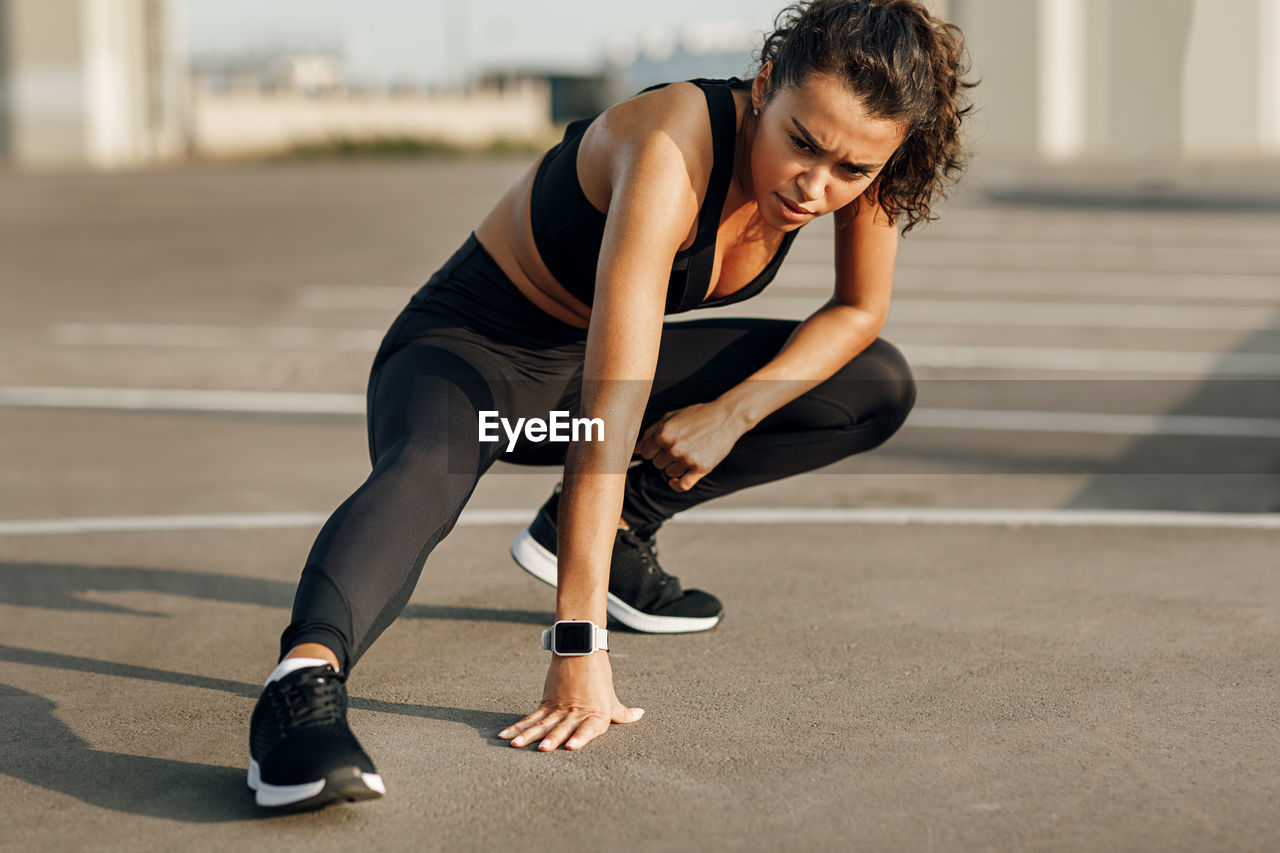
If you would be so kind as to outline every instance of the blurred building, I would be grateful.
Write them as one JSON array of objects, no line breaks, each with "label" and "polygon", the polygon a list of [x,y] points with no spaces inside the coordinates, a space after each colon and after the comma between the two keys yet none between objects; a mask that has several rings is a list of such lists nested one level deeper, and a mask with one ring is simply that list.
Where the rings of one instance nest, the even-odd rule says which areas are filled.
[{"label": "blurred building", "polygon": [[214,93],[288,91],[309,95],[326,95],[344,92],[347,87],[344,61],[337,51],[314,50],[300,53],[240,53],[229,56],[190,58],[188,69],[197,91]]},{"label": "blurred building", "polygon": [[[981,86],[971,94],[980,109],[970,124],[976,146],[984,158],[1056,162],[1090,159],[1250,158],[1280,156],[1280,0],[924,0],[931,10],[963,28]],[[701,76],[718,77],[749,74],[762,39],[761,27],[735,22],[701,22],[673,30],[655,30],[615,38],[607,48],[611,69],[610,97],[614,101],[656,82]]]},{"label": "blurred building", "polygon": [[191,151],[198,156],[214,158],[250,156],[278,152],[304,145],[410,139],[474,149],[496,143],[541,144],[552,136],[557,101],[578,91],[573,79],[530,74],[491,75],[466,88],[427,89],[422,87],[366,88],[348,85],[340,58],[317,53],[227,57],[194,62],[190,87]]},{"label": "blurred building", "polygon": [[173,11],[169,0],[0,0],[0,158],[20,168],[130,167],[171,159],[185,154],[184,78]]},{"label": "blurred building", "polygon": [[[180,50],[178,0],[0,0],[0,160],[21,168],[133,167],[172,159],[193,152],[217,155],[249,153],[334,137],[417,136],[468,145],[544,138],[555,123],[594,112],[655,82],[749,74],[767,22],[695,21],[674,29],[623,34],[608,45],[600,74],[515,69],[492,73],[464,89],[434,91],[404,86],[384,92],[349,88],[340,55],[323,52],[196,63],[192,85]],[[1184,158],[1249,160],[1280,157],[1280,0],[925,0],[926,5],[963,28],[982,85],[972,94],[979,108],[970,125],[973,145],[983,160],[1070,164],[1085,160],[1176,162]]]},{"label": "blurred building", "polygon": [[676,29],[657,28],[634,34],[617,34],[605,48],[610,71],[608,91],[611,101],[624,99],[649,86],[660,83],[697,78],[745,77],[754,71],[752,54],[759,49],[762,39],[761,27],[742,21],[717,21],[703,20],[689,22]]},{"label": "blurred building", "polygon": [[964,30],[982,84],[974,96],[982,112],[975,118],[976,140],[984,156],[1067,161],[1082,159],[1256,158],[1280,156],[1280,0],[937,0],[933,5]]}]

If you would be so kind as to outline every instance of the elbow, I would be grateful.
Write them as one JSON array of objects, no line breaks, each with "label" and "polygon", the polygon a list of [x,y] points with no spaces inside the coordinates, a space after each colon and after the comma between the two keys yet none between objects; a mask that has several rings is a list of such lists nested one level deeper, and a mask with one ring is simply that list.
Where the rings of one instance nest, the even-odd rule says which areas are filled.
[{"label": "elbow", "polygon": [[859,350],[880,336],[888,316],[888,306],[878,307],[844,303],[834,298],[828,307],[836,312],[847,323],[850,338],[860,344]]}]

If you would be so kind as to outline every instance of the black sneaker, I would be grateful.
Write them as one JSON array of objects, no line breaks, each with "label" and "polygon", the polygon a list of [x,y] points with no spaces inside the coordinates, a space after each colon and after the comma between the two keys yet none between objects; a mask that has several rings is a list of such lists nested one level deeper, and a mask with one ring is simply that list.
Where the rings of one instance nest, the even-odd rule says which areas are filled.
[{"label": "black sneaker", "polygon": [[[717,625],[723,614],[723,606],[715,596],[699,590],[683,591],[677,578],[667,574],[658,563],[654,533],[618,528],[612,554],[607,609],[608,615],[636,631],[648,633],[683,633],[709,630]],[[557,518],[560,489],[558,484],[553,494],[541,508],[530,526],[518,534],[511,547],[511,554],[516,563],[532,575],[554,587],[557,582]]]},{"label": "black sneaker", "polygon": [[326,664],[299,668],[268,681],[256,705],[251,720],[248,786],[256,792],[256,802],[260,807],[295,810],[317,808],[334,802],[378,798],[385,794],[384,783],[346,723],[347,699],[344,676]]}]

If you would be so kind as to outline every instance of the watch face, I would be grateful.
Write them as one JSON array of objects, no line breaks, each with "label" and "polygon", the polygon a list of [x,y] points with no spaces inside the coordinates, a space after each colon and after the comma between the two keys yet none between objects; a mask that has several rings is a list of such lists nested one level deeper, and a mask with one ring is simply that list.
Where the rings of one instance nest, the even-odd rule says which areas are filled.
[{"label": "watch face", "polygon": [[554,625],[553,647],[556,652],[562,654],[588,654],[593,651],[592,634],[592,623],[585,622],[559,622]]}]

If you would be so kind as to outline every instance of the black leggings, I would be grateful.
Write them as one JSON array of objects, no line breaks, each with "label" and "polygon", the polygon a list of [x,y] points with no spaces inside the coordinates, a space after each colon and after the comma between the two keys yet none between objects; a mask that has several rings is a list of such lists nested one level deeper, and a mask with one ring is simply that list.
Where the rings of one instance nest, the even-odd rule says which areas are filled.
[{"label": "black leggings", "polygon": [[[405,607],[430,552],[453,528],[480,478],[496,460],[525,465],[563,465],[567,443],[521,441],[508,453],[505,433],[496,444],[478,440],[478,411],[495,410],[506,419],[546,417],[555,409],[577,415],[587,332],[547,316],[524,297],[472,235],[413,298],[389,330],[374,361],[368,391],[368,430],[373,469],[367,480],[328,518],[311,551],[299,584],[290,625],[282,635],[282,654],[302,642],[318,642],[332,649],[347,670]],[[824,466],[881,444],[901,426],[914,403],[915,387],[903,357],[891,344],[879,339],[827,381],[774,412],[740,438],[726,458],[686,493],[670,489],[666,475],[645,460],[628,469],[622,516],[633,527],[655,527],[685,509],[744,488]],[[668,411],[712,400],[773,359],[799,322],[748,317],[665,322],[650,400],[642,420],[642,431]]]}]

